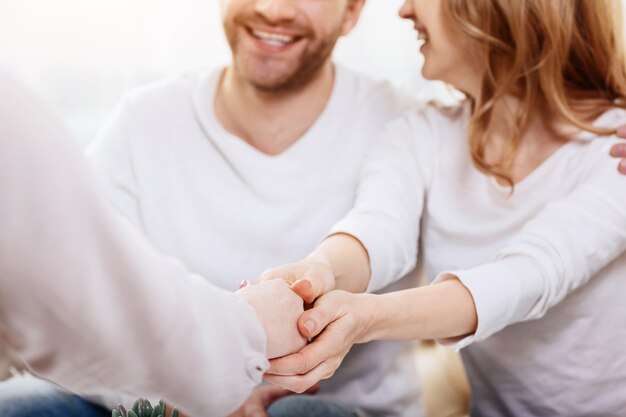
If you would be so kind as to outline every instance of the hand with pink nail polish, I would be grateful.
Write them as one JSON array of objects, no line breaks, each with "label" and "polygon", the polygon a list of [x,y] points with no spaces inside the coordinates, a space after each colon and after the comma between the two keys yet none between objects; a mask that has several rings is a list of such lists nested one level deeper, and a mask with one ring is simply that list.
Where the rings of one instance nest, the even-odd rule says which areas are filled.
[{"label": "hand with pink nail polish", "polygon": [[[619,172],[626,175],[626,142],[624,143],[617,144],[611,148],[611,156],[617,158],[621,158],[618,168]],[[626,126],[617,130],[617,134],[621,137],[626,139]]]},{"label": "hand with pink nail polish", "polygon": [[298,329],[297,322],[304,311],[304,302],[290,287],[284,280],[274,280],[249,286],[246,281],[242,282],[243,287],[235,294],[250,304],[256,311],[264,328],[267,338],[267,355],[269,359],[283,356],[297,351],[306,345],[307,339],[301,335]]}]

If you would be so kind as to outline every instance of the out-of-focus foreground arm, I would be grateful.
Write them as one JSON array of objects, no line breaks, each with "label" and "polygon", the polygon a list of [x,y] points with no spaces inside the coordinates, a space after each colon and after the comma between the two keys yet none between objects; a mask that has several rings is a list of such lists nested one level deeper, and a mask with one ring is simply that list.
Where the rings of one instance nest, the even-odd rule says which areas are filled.
[{"label": "out-of-focus foreground arm", "polygon": [[79,149],[72,145],[60,123],[40,101],[0,71],[0,341],[27,363],[34,372],[81,393],[126,393],[139,396],[162,396],[192,416],[227,414],[243,402],[267,368],[265,331],[252,306],[233,295],[192,277],[180,264],[160,257],[133,228],[107,205],[95,187]]}]

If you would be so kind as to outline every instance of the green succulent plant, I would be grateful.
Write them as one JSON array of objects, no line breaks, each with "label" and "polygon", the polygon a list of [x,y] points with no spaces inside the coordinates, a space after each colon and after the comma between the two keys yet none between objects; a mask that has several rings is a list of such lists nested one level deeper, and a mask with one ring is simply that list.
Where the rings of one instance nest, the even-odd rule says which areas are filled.
[{"label": "green succulent plant", "polygon": [[149,401],[144,399],[139,399],[134,404],[131,409],[127,410],[121,405],[120,405],[112,411],[112,417],[179,417],[179,413],[177,409],[173,409],[168,416],[166,416],[166,405],[162,400],[153,408]]}]

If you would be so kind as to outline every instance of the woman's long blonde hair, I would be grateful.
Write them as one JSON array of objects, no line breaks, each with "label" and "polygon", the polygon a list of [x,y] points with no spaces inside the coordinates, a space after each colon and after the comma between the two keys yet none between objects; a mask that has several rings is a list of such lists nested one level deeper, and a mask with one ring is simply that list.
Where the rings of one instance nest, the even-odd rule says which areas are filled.
[{"label": "woman's long blonde hair", "polygon": [[[539,108],[548,109],[551,115],[562,118],[578,128],[603,135],[616,133],[610,130],[593,128],[589,123],[589,116],[584,121],[577,110],[581,105],[595,110],[590,116],[594,118],[611,108],[626,107],[626,54],[624,48],[621,0],[443,0],[443,10],[456,28],[477,42],[479,58],[485,65],[480,97],[475,98],[474,109],[469,132],[470,147],[473,160],[478,169],[512,183],[508,174],[520,141],[528,126],[534,111]],[[496,164],[488,163],[485,158],[485,150],[491,126],[494,106],[504,96],[514,96],[522,103],[516,115],[512,135],[502,160]]]}]

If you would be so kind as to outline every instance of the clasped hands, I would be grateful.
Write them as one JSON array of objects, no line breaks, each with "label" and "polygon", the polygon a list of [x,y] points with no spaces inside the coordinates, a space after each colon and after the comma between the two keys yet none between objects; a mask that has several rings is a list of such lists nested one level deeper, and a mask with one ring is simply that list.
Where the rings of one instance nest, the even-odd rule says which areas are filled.
[{"label": "clasped hands", "polygon": [[[265,271],[258,279],[258,286],[242,282],[243,288],[238,291],[238,295],[250,302],[257,311],[266,329],[268,340],[268,356],[271,360],[269,369],[265,376],[266,381],[282,388],[299,393],[305,392],[320,380],[330,378],[341,363],[354,343],[366,342],[367,316],[365,310],[369,304],[363,301],[369,294],[355,294],[335,289],[335,281],[331,268],[323,262],[308,259]],[[250,297],[251,293],[264,292],[264,297]],[[294,297],[300,300],[294,304]],[[305,312],[304,303],[309,307]]]}]

